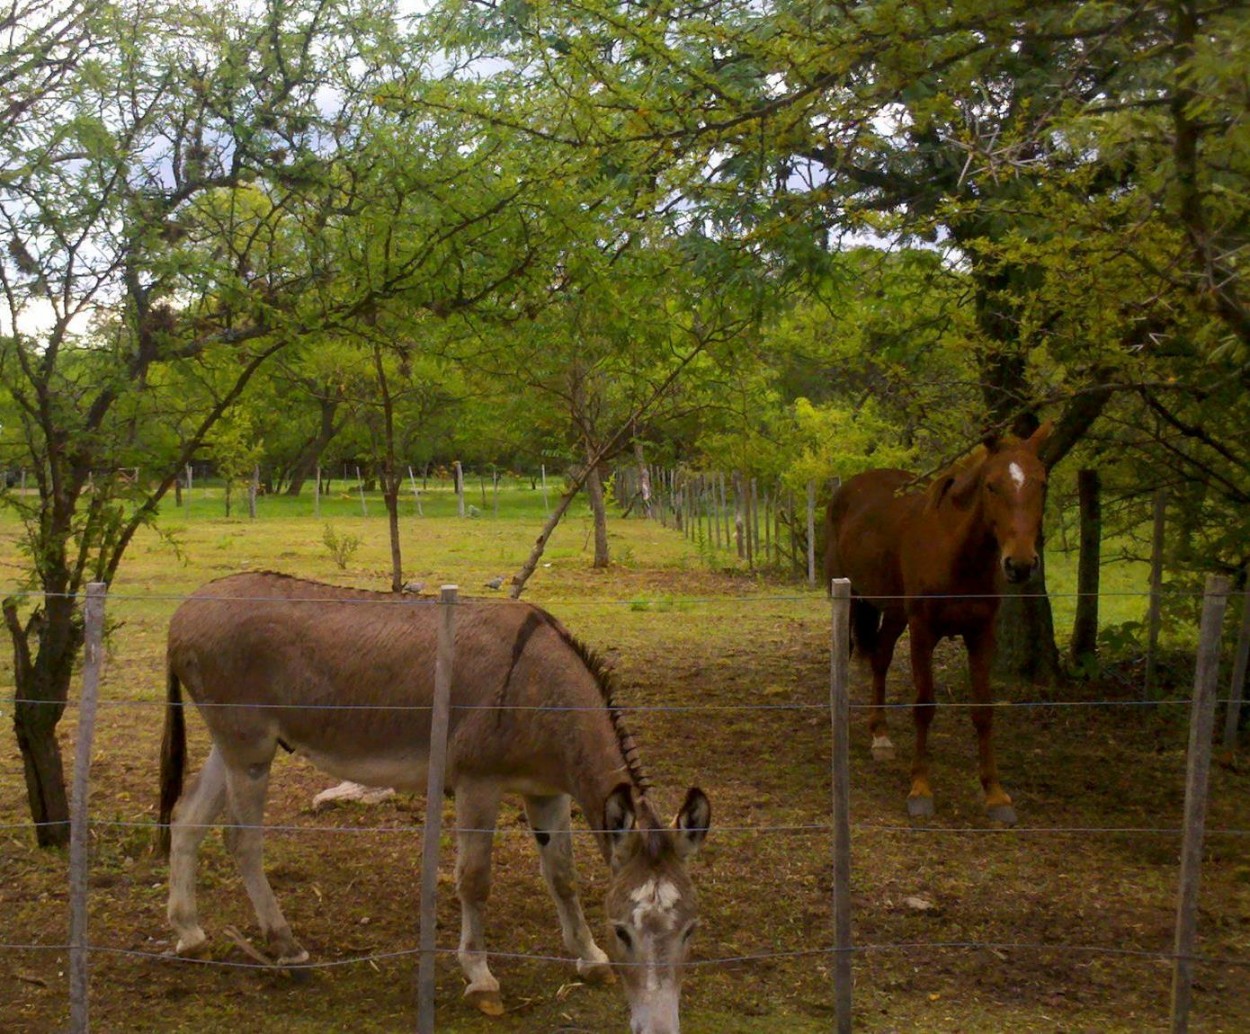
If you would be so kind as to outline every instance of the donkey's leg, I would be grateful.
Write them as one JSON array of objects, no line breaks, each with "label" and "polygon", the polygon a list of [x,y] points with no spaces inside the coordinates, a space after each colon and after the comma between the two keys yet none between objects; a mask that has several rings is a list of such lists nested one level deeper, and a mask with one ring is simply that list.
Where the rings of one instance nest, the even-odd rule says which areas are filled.
[{"label": "donkey's leg", "polygon": [[923,623],[913,622],[910,626],[910,643],[912,672],[916,695],[913,712],[916,734],[912,773],[912,784],[908,800],[908,812],[911,817],[924,817],[932,815],[934,811],[930,778],[927,742],[928,730],[933,718],[935,694],[932,670],[932,659],[937,640]]},{"label": "donkey's leg", "polygon": [[224,761],[214,745],[203,768],[177,802],[171,817],[171,843],[169,865],[169,888],[167,916],[177,935],[175,952],[180,955],[194,954],[206,943],[206,935],[199,924],[196,897],[196,877],[198,849],[210,827],[222,813],[226,798]]},{"label": "donkey's leg", "polygon": [[570,799],[568,795],[538,796],[526,795],[525,800],[526,813],[538,844],[542,871],[556,905],[565,946],[578,957],[577,967],[579,975],[597,982],[609,982],[613,976],[607,954],[598,947],[586,922],[577,892],[573,853],[570,813]]},{"label": "donkey's leg", "polygon": [[308,954],[296,940],[277,902],[263,869],[263,832],[264,808],[272,759],[272,745],[266,758],[259,749],[250,763],[227,764],[226,775],[227,800],[234,826],[227,830],[227,844],[233,855],[260,925],[261,932],[277,964],[292,965],[307,962]]},{"label": "donkey's leg", "polygon": [[906,625],[904,618],[889,611],[885,611],[870,658],[872,678],[873,702],[869,712],[869,720],[872,743],[871,747],[873,758],[878,761],[889,761],[894,758],[895,748],[888,734],[887,721],[884,708],[887,675],[898,639]]},{"label": "donkey's leg", "polygon": [[989,819],[1009,825],[1015,825],[1018,819],[1011,800],[999,781],[992,744],[993,709],[991,705],[990,668],[993,651],[993,627],[989,625],[981,631],[964,635],[964,641],[968,651],[972,702],[971,716],[978,740],[979,774],[985,795],[985,804]]},{"label": "donkey's leg", "polygon": [[[456,881],[461,908],[462,927],[458,958],[468,983],[463,997],[487,1015],[498,1016],[504,1012],[498,982],[489,969],[485,947],[483,909],[490,895],[493,836],[500,804],[501,790],[495,783],[460,781],[455,790],[457,834]],[[436,801],[426,807],[438,806]]]}]

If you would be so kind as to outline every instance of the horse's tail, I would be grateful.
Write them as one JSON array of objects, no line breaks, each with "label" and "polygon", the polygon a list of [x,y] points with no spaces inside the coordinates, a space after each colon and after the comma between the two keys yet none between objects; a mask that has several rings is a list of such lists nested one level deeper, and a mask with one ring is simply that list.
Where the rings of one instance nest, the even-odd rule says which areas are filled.
[{"label": "horse's tail", "polygon": [[870,658],[876,651],[881,624],[882,612],[861,597],[852,596],[851,601],[850,630],[851,652],[865,658]]},{"label": "horse's tail", "polygon": [[174,807],[182,793],[186,755],[186,738],[184,710],[179,680],[171,665],[167,671],[167,702],[160,760],[160,797],[158,827],[158,850],[162,856],[169,856],[171,838],[170,823]]}]

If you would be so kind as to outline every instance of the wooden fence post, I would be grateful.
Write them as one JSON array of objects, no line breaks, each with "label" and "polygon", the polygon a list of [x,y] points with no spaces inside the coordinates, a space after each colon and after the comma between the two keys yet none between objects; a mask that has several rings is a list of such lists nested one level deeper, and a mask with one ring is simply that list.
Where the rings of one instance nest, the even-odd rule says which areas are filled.
[{"label": "wooden fence post", "polygon": [[1171,1032],[1183,1034],[1187,1031],[1192,992],[1192,967],[1196,928],[1202,854],[1217,691],[1221,631],[1229,590],[1229,580],[1223,576],[1210,575],[1206,582],[1198,648],[1188,742],[1186,791],[1182,827],[1184,831],[1177,902],[1171,1007]]},{"label": "wooden fence post", "polygon": [[1223,747],[1230,750],[1235,747],[1248,663],[1250,659],[1250,570],[1246,574],[1246,584],[1242,597],[1242,608],[1239,634],[1230,686],[1223,736]]},{"label": "wooden fence post", "polygon": [[1097,656],[1100,571],[1100,553],[1102,522],[1099,473],[1092,469],[1081,469],[1078,473],[1080,546],[1078,569],[1076,610],[1070,651],[1072,659],[1077,662]]},{"label": "wooden fence post", "polygon": [[70,978],[71,1030],[76,1034],[85,1034],[89,1029],[89,976],[87,915],[89,852],[88,801],[92,746],[98,699],[98,690],[104,662],[103,632],[106,583],[94,582],[87,585],[85,610],[83,687],[79,710],[70,809],[71,820],[69,858],[70,929]]},{"label": "wooden fence post", "polygon": [[809,584],[814,586],[816,582],[815,551],[815,522],[816,490],[815,481],[809,481],[807,484],[806,507],[807,553],[807,572]]},{"label": "wooden fence post", "polygon": [[465,506],[463,476],[463,470],[461,461],[457,460],[453,462],[453,467],[457,500],[457,513],[460,518],[464,518],[466,513]]},{"label": "wooden fence post", "polygon": [[1156,671],[1157,647],[1161,619],[1160,608],[1167,489],[1158,487],[1154,496],[1149,612],[1148,617],[1148,636],[1144,691],[1144,695],[1148,698],[1153,690]]},{"label": "wooden fence post", "polygon": [[851,1030],[852,974],[851,902],[850,897],[851,849],[850,841],[849,710],[849,640],[851,587],[848,579],[834,579],[831,583],[832,614],[831,661],[832,776],[833,798],[833,904],[835,936],[834,961],[834,988],[836,1027],[838,1034],[848,1034]]},{"label": "wooden fence post", "polygon": [[435,1013],[436,907],[442,812],[450,706],[450,693],[454,662],[455,618],[458,590],[456,585],[443,585],[440,591],[437,657],[435,664],[435,687],[431,713],[426,809],[423,842],[420,905],[418,996],[418,1034],[433,1034]]}]

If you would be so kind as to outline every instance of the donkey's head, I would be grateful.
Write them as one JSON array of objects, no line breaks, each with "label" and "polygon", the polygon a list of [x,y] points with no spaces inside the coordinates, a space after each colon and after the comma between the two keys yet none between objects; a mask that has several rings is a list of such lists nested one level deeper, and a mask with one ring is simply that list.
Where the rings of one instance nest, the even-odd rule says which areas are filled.
[{"label": "donkey's head", "polygon": [[645,798],[635,801],[631,787],[622,783],[605,801],[604,827],[610,836],[612,876],[606,902],[610,951],[624,985],[631,1012],[631,1034],[676,1034],[679,1030],[679,1002],[681,983],[691,937],[697,925],[697,897],[684,862],[696,853],[705,838],[710,824],[710,803],[701,790],[691,787],[680,810],[669,827],[660,825]]}]

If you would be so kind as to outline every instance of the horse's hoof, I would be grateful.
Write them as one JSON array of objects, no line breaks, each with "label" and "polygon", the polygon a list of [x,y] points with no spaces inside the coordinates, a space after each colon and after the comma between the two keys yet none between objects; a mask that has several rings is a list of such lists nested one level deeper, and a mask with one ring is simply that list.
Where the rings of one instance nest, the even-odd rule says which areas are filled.
[{"label": "horse's hoof", "polygon": [[926,796],[909,796],[907,803],[908,814],[912,818],[925,818],[933,816],[934,812],[934,807],[932,797]]},{"label": "horse's hoof", "polygon": [[895,757],[895,748],[892,742],[886,737],[874,738],[871,749],[873,760],[880,762],[884,762],[893,761]]},{"label": "horse's hoof", "polygon": [[1014,808],[1009,804],[999,804],[997,805],[987,806],[987,813],[988,817],[991,821],[1000,823],[1006,826],[1013,826],[1017,824],[1018,818]]},{"label": "horse's hoof", "polygon": [[465,1000],[485,1015],[493,1017],[501,1017],[505,1011],[501,996],[497,991],[467,989],[464,994]]}]

